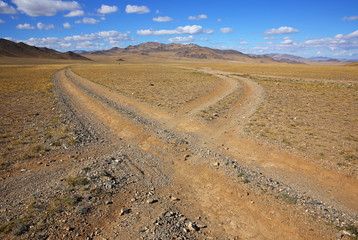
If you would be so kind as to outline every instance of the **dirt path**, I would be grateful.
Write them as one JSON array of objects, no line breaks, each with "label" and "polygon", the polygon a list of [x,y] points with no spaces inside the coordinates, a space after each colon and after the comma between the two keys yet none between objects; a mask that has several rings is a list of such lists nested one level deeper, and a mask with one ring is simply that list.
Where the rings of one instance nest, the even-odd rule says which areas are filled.
[{"label": "dirt path", "polygon": [[[208,235],[219,238],[224,236],[239,237],[245,239],[311,239],[324,238],[325,234],[321,223],[308,223],[304,213],[297,213],[292,217],[295,206],[281,206],[274,198],[267,195],[248,195],[246,186],[240,184],[227,174],[225,167],[212,168],[213,157],[201,153],[206,151],[219,153],[220,156],[226,156],[250,168],[257,169],[261,172],[317,199],[324,201],[337,208],[353,215],[357,215],[358,180],[343,176],[335,172],[323,169],[305,159],[300,159],[242,138],[238,134],[243,123],[242,119],[250,116],[261,102],[263,97],[262,89],[255,83],[247,79],[239,79],[245,86],[243,96],[233,108],[229,120],[230,124],[225,124],[224,120],[216,122],[215,125],[205,125],[195,122],[191,115],[207,106],[206,98],[211,99],[210,104],[214,103],[228,95],[232,91],[231,87],[237,87],[237,80],[223,77],[227,84],[223,84],[220,89],[194,103],[185,110],[188,114],[184,117],[180,118],[154,107],[124,96],[107,88],[77,76],[71,70],[67,69],[57,73],[56,77],[63,92],[67,94],[79,113],[77,117],[85,116],[95,127],[102,129],[103,135],[107,131],[133,144],[140,146],[143,150],[155,153],[162,162],[162,174],[173,177],[171,192],[180,192],[182,199],[180,208],[189,215],[199,213],[206,216],[208,224]],[[163,139],[157,132],[164,133],[168,131],[192,140],[193,144],[183,150]],[[156,171],[148,165],[148,175],[157,175]],[[131,116],[139,116],[140,121],[136,123],[130,120]],[[189,155],[190,159],[184,162],[183,155]]]}]

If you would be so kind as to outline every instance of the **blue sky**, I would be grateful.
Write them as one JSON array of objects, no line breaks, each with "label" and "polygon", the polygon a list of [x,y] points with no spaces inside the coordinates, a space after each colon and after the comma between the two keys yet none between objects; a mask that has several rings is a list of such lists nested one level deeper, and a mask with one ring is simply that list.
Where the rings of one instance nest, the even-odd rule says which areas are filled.
[{"label": "blue sky", "polygon": [[173,1],[155,0],[133,0],[129,1],[123,0],[74,1],[60,0],[0,0],[0,37],[15,41],[22,41],[31,45],[53,48],[62,51],[108,49],[114,47],[124,47],[150,41],[156,41],[164,43],[193,43],[203,46],[224,49],[233,49],[246,53],[258,54],[273,53],[287,53],[306,57],[317,56],[322,56],[351,59],[358,59],[358,0],[339,0],[334,1],[310,0],[291,1],[271,0],[190,0]]}]

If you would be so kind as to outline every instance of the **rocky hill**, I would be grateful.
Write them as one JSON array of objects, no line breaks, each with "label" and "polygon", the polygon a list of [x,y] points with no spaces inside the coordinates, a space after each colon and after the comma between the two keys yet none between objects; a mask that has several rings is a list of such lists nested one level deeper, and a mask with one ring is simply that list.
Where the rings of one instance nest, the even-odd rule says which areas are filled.
[{"label": "rocky hill", "polygon": [[70,51],[63,53],[57,51],[52,49],[47,48],[43,48],[32,46],[26,44],[21,42],[19,43],[13,42],[9,40],[4,39],[0,39],[0,57],[8,57],[31,58],[41,58],[56,59],[79,60],[91,60],[83,56]]}]

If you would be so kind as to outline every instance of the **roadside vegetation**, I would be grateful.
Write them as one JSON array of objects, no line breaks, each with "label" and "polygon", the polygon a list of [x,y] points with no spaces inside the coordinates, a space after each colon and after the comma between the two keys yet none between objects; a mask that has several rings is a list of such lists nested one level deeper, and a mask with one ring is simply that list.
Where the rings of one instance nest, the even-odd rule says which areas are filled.
[{"label": "roadside vegetation", "polygon": [[49,65],[27,66],[8,65],[0,67],[0,129],[0,176],[4,176],[35,163],[38,159],[61,146],[69,146],[74,144],[76,139],[72,134],[72,127],[64,122],[57,104],[56,97],[53,90],[52,76],[54,72],[64,67],[60,65]]}]

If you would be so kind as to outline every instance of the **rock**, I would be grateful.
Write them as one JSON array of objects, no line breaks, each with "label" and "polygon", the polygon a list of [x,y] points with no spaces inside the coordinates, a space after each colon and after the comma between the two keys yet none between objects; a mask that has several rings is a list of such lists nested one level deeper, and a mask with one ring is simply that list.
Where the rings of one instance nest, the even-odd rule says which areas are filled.
[{"label": "rock", "polygon": [[219,166],[221,164],[218,162],[216,162],[212,165],[215,166]]},{"label": "rock", "polygon": [[173,196],[171,196],[170,201],[178,201],[181,200]]},{"label": "rock", "polygon": [[131,209],[125,209],[121,208],[120,215],[121,216],[125,214],[129,214],[131,211]]},{"label": "rock", "polygon": [[148,200],[147,198],[147,203],[150,204],[152,204],[158,201],[159,200],[152,199],[154,198],[149,198]]},{"label": "rock", "polygon": [[218,117],[219,116],[218,113],[213,113],[213,116]]},{"label": "rock", "polygon": [[199,223],[198,222],[197,227],[201,229],[202,228],[207,228],[207,226],[203,223]]},{"label": "rock", "polygon": [[26,169],[22,169],[19,171],[24,172],[26,171]]},{"label": "rock", "polygon": [[349,236],[351,236],[351,233],[345,230],[343,230],[343,234]]},{"label": "rock", "polygon": [[187,160],[190,156],[191,155],[188,154],[184,155],[184,160]]},{"label": "rock", "polygon": [[191,231],[199,231],[200,230],[198,226],[196,226],[193,222],[189,222],[188,225],[188,229]]},{"label": "rock", "polygon": [[335,236],[336,238],[341,239],[343,236],[343,234],[341,233],[336,233]]},{"label": "rock", "polygon": [[111,201],[105,201],[105,205],[108,205],[114,203]]},{"label": "rock", "polygon": [[152,83],[148,84],[151,86],[154,86],[154,84]]}]

